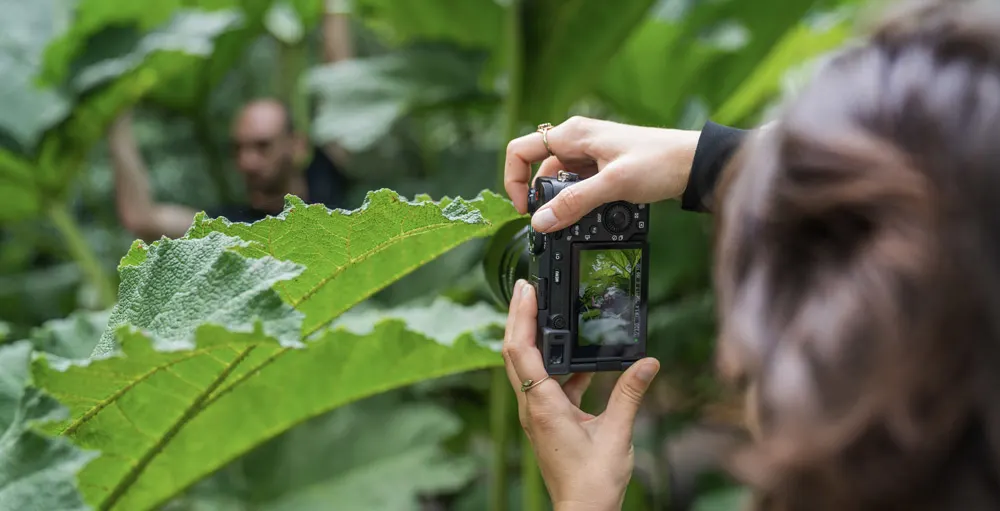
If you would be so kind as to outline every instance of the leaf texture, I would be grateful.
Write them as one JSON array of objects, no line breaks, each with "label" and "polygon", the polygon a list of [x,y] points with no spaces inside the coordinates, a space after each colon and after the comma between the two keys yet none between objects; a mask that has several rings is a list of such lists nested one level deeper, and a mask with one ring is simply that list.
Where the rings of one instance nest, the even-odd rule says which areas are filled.
[{"label": "leaf texture", "polygon": [[148,246],[137,241],[119,265],[122,278],[119,304],[112,310],[108,328],[92,358],[83,362],[43,355],[34,364],[35,382],[70,407],[70,417],[50,429],[73,439],[78,445],[104,453],[80,474],[80,485],[87,502],[102,510],[144,510],[158,507],[203,478],[277,435],[311,418],[360,399],[428,379],[502,364],[496,347],[505,316],[488,307],[463,307],[442,299],[425,307],[344,312],[425,262],[470,239],[488,235],[518,215],[509,202],[485,191],[478,198],[434,201],[422,196],[410,202],[387,190],[373,192],[358,211],[330,210],[289,197],[284,213],[249,225],[199,216],[186,237],[177,240],[163,239]]}]

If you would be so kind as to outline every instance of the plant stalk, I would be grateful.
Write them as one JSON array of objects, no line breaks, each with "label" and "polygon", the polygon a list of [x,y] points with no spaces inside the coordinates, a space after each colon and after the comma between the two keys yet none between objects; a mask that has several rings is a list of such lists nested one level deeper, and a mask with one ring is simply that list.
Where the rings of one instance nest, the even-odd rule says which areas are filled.
[{"label": "plant stalk", "polygon": [[523,81],[524,61],[524,37],[522,23],[522,0],[509,0],[509,4],[506,14],[506,38],[507,78],[508,88],[504,103],[504,126],[501,143],[499,147],[499,172],[497,180],[497,190],[502,193],[504,189],[505,156],[507,143],[518,136],[522,110],[524,79]]},{"label": "plant stalk", "polygon": [[511,399],[509,382],[504,368],[492,369],[490,400],[490,427],[493,446],[493,463],[490,484],[490,511],[508,511],[506,450],[510,433],[510,419]]},{"label": "plant stalk", "polygon": [[539,467],[529,440],[526,435],[522,435],[521,457],[522,469],[522,511],[543,511],[547,509],[547,494],[540,473]]},{"label": "plant stalk", "polygon": [[57,203],[49,207],[48,216],[62,236],[72,257],[80,267],[86,280],[96,289],[101,307],[110,308],[115,304],[117,292],[113,284],[102,267],[96,255],[84,238],[75,220],[69,212],[65,204]]}]

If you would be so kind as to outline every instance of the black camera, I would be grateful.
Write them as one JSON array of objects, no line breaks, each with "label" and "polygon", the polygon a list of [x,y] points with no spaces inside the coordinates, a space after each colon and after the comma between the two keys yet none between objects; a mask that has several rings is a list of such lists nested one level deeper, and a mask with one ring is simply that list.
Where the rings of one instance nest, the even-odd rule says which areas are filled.
[{"label": "black camera", "polygon": [[[506,225],[491,239],[483,265],[492,290],[505,307],[510,302],[514,283],[522,277],[535,286],[538,308],[536,341],[549,374],[602,371],[622,371],[645,356],[649,251],[647,236],[649,228],[649,205],[619,201],[602,205],[589,212],[576,224],[553,233],[538,233],[523,221]],[[557,177],[538,177],[529,192],[528,211],[532,214],[568,187],[580,181],[576,174],[560,171]]]}]

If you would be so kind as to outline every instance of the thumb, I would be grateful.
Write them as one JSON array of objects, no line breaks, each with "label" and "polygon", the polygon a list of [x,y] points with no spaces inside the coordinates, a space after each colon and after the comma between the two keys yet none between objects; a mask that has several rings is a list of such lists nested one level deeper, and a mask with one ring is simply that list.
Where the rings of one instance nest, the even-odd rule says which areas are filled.
[{"label": "thumb", "polygon": [[654,358],[644,358],[625,371],[618,380],[610,398],[605,414],[605,421],[614,429],[631,431],[643,398],[660,367],[659,362]]},{"label": "thumb", "polygon": [[619,199],[620,192],[615,183],[619,180],[607,177],[615,170],[610,165],[592,177],[585,179],[565,188],[541,208],[533,214],[531,223],[533,228],[539,232],[550,232],[564,228],[578,221],[586,214],[600,205]]}]

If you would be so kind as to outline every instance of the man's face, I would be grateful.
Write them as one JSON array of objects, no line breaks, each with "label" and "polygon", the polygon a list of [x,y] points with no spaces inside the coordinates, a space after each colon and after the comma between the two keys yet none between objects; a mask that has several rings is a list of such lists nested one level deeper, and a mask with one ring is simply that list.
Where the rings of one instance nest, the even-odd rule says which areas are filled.
[{"label": "man's face", "polygon": [[279,105],[268,103],[255,103],[245,107],[233,124],[231,136],[232,152],[237,167],[243,176],[249,191],[280,193],[294,170],[296,143],[294,135],[287,132],[284,112]]}]

